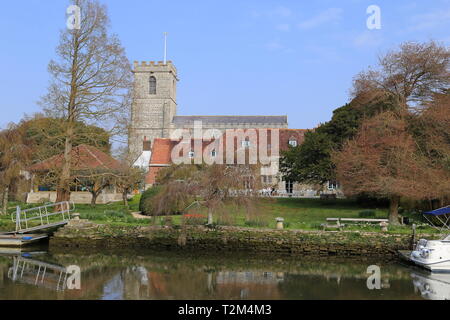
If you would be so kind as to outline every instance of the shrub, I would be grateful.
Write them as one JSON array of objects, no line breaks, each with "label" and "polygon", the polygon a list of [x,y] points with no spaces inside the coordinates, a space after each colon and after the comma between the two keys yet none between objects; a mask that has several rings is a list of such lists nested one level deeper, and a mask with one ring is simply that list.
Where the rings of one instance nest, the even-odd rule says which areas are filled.
[{"label": "shrub", "polygon": [[374,218],[376,216],[376,212],[373,210],[366,210],[359,212],[358,216],[361,218]]},{"label": "shrub", "polygon": [[207,220],[207,219],[206,215],[198,214],[186,214],[184,215],[183,216],[183,220],[184,224],[189,225],[201,225],[206,224]]},{"label": "shrub", "polygon": [[152,199],[159,193],[160,189],[160,187],[155,186],[146,190],[142,195],[139,204],[139,211],[140,211],[145,215],[150,215],[152,214],[154,210],[153,205],[151,199]]}]

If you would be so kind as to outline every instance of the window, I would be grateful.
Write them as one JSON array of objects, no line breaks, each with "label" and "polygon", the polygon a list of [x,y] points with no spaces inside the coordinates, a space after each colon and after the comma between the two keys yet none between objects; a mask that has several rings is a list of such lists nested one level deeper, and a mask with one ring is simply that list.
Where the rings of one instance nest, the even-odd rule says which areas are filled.
[{"label": "window", "polygon": [[193,158],[195,154],[194,153],[193,151],[190,151],[188,155],[190,157],[188,158]]},{"label": "window", "polygon": [[339,183],[336,181],[328,181],[328,189],[331,190],[337,190],[339,187]]},{"label": "window", "polygon": [[250,147],[251,144],[249,140],[245,140],[243,141],[242,142],[242,147],[246,148]]},{"label": "window", "polygon": [[290,140],[289,141],[289,145],[293,147],[297,147],[297,140],[292,139]]},{"label": "window", "polygon": [[213,158],[217,156],[217,154],[216,150],[212,150],[211,153],[211,157],[213,157]]},{"label": "window", "polygon": [[149,92],[150,94],[155,95],[156,93],[156,78],[153,76],[151,76],[149,82]]},{"label": "window", "polygon": [[288,194],[292,194],[293,192],[293,182],[291,181],[285,181],[285,185],[286,191]]},{"label": "window", "polygon": [[273,180],[273,177],[269,175],[262,175],[262,182],[265,184],[272,184]]}]

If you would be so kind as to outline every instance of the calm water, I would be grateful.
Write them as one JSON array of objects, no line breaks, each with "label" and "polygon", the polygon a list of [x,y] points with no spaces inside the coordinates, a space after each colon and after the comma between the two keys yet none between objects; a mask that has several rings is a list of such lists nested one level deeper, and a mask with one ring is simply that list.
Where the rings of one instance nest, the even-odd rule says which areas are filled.
[{"label": "calm water", "polygon": [[[374,260],[363,261],[359,260],[321,258],[282,258],[234,256],[212,256],[192,254],[131,252],[125,253],[107,253],[85,252],[74,254],[36,252],[28,254],[0,254],[0,300],[11,299],[205,299],[439,299],[450,297],[450,275],[433,275],[392,262],[382,262]],[[381,289],[369,290],[367,286],[367,268],[371,265],[379,265],[381,272]],[[78,284],[67,273],[68,266],[78,266],[80,270],[80,289],[69,289],[67,283],[74,285]],[[76,267],[69,272],[76,272]]]}]

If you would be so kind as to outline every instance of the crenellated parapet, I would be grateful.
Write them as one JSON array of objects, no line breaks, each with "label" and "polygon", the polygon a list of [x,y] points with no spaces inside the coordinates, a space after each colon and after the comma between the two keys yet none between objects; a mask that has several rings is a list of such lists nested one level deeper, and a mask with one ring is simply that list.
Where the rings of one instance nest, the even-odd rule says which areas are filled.
[{"label": "crenellated parapet", "polygon": [[172,61],[168,60],[165,64],[164,61],[134,61],[134,69],[133,67],[134,72],[162,72],[167,71],[172,72],[177,75],[177,70]]}]

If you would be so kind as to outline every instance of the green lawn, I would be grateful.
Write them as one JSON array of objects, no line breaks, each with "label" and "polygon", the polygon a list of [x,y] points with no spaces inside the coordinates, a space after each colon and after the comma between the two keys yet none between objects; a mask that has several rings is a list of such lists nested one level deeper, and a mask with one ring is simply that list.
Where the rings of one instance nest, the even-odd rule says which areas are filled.
[{"label": "green lawn", "polygon": [[[336,200],[302,199],[282,198],[284,199],[259,199],[252,213],[248,214],[241,209],[235,212],[231,210],[221,210],[224,213],[215,215],[215,222],[220,225],[228,225],[261,228],[275,228],[277,216],[284,218],[285,229],[319,230],[321,224],[325,222],[327,218],[360,218],[360,211],[373,210],[376,218],[387,218],[387,208],[371,208],[363,207],[353,201],[340,199]],[[94,222],[118,225],[128,225],[133,226],[153,224],[157,225],[168,224],[167,219],[173,225],[182,225],[183,216],[155,217],[151,220],[145,219],[136,219],[129,213],[138,211],[140,197],[136,196],[130,202],[130,210],[126,210],[122,202],[103,205],[98,205],[94,208],[89,205],[76,205],[75,211],[80,213],[82,219],[88,219]],[[11,230],[15,227],[9,216],[0,216],[0,230]],[[379,231],[380,227],[376,225],[353,225],[346,228],[350,230]],[[411,226],[389,227],[390,232],[411,232]],[[188,213],[206,215],[205,208],[195,208]],[[410,220],[421,225],[420,215],[409,215]],[[434,229],[424,226],[419,226],[421,232],[430,232]],[[17,203],[11,203],[11,207]]]}]

